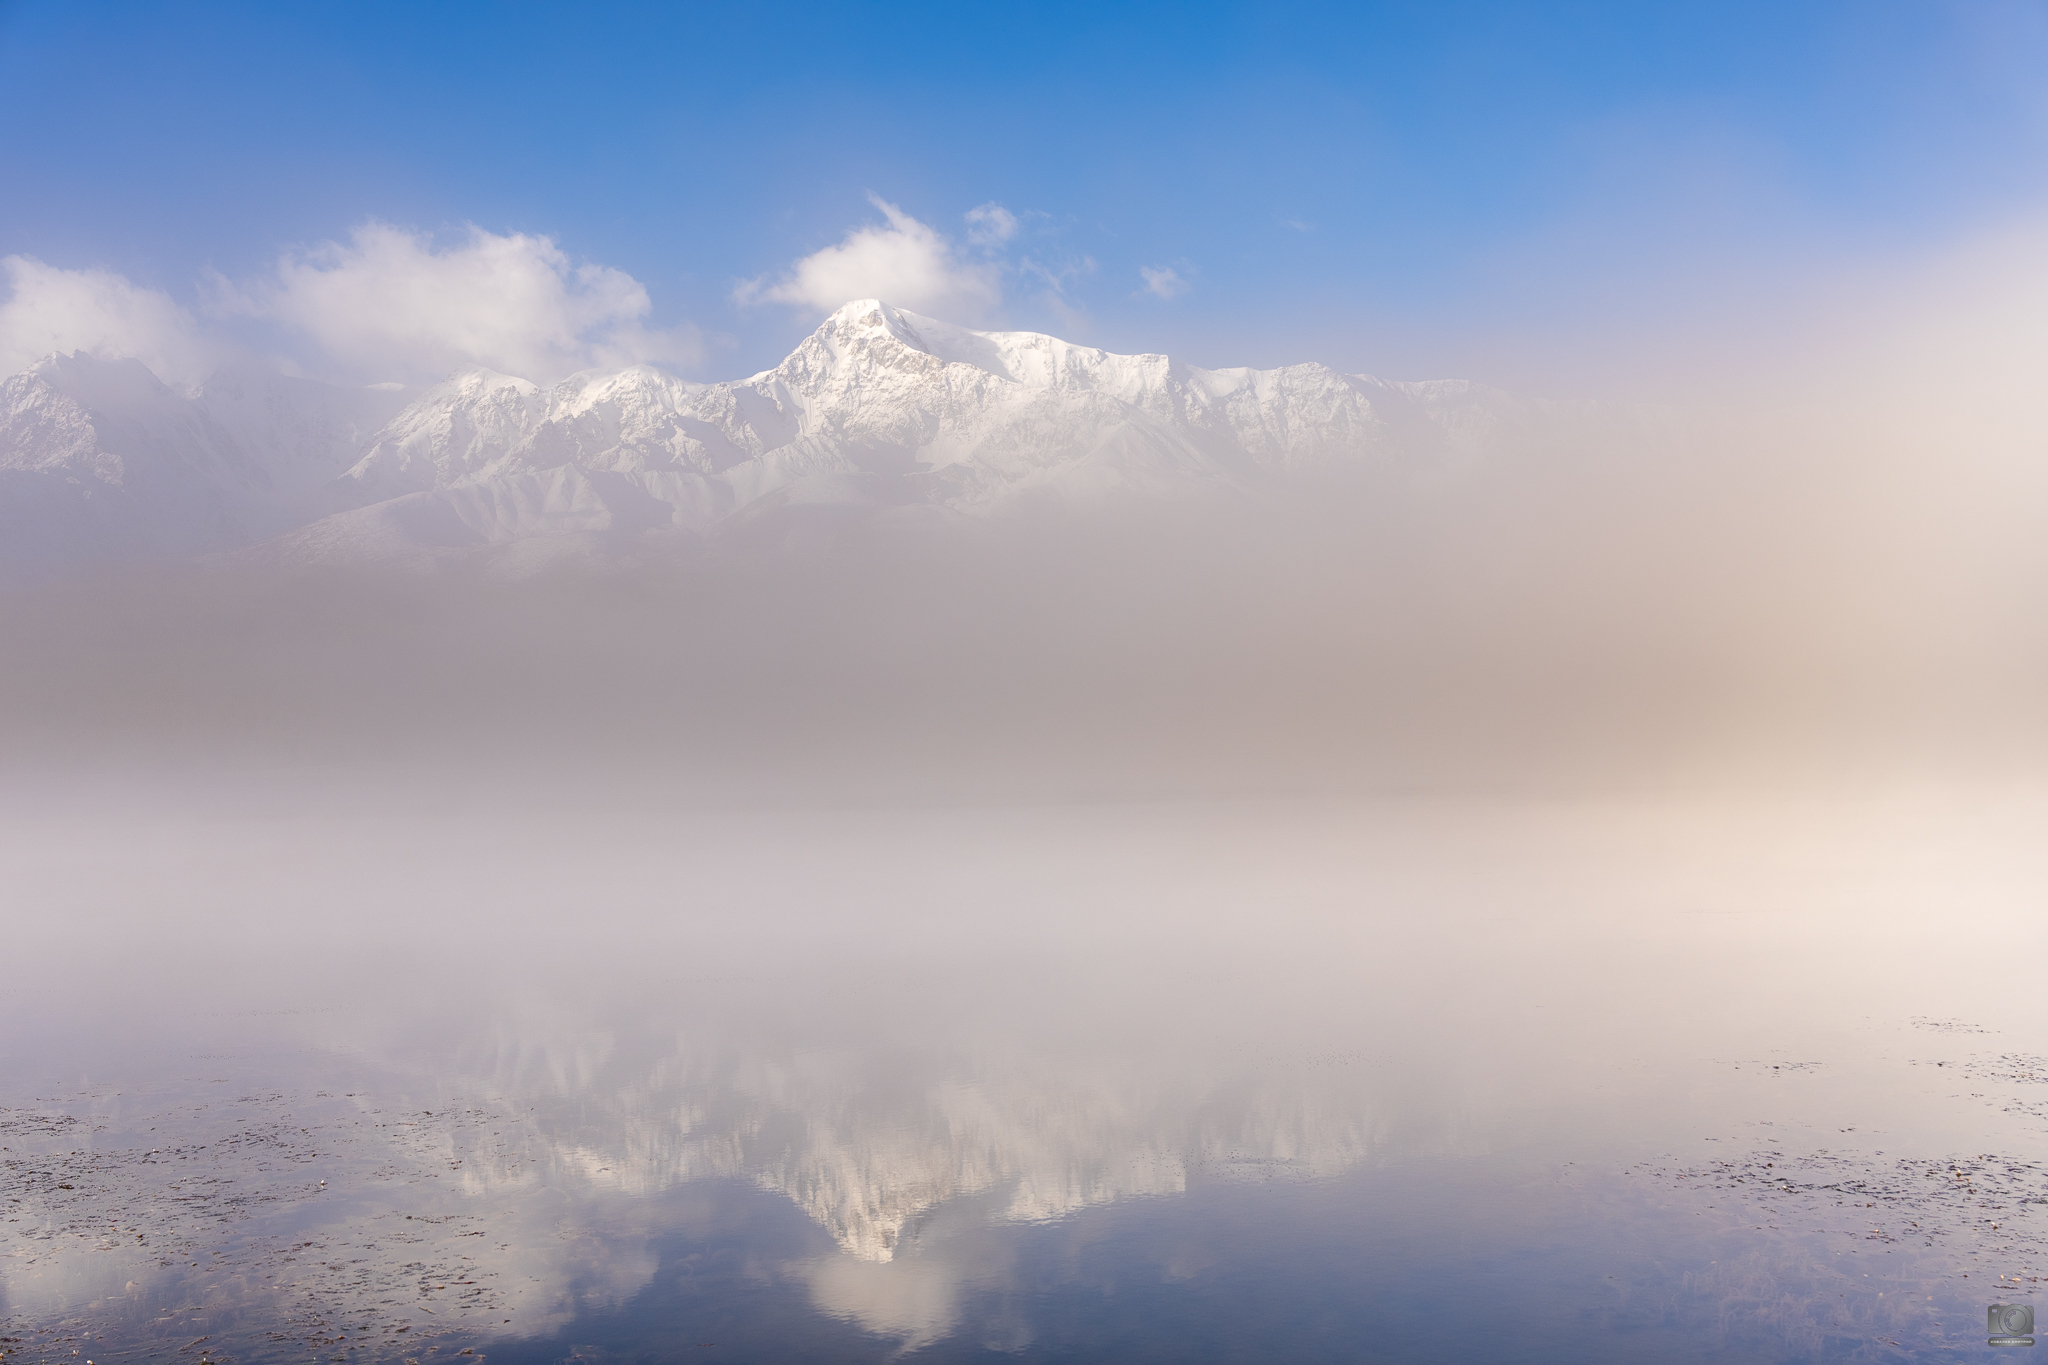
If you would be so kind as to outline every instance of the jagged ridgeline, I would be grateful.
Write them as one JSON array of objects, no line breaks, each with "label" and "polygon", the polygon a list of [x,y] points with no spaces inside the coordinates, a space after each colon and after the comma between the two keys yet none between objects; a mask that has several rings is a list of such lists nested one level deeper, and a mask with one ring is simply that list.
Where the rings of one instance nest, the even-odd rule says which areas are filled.
[{"label": "jagged ridgeline", "polygon": [[136,361],[58,355],[6,381],[0,396],[0,571],[17,580],[49,577],[80,566],[221,553],[253,547],[290,562],[377,562],[539,540],[559,545],[774,535],[783,525],[977,517],[1035,498],[1065,505],[1267,486],[1296,475],[1386,462],[1441,462],[1538,419],[1537,407],[1462,381],[1394,383],[1305,363],[1272,370],[1195,368],[1160,355],[1121,356],[1035,333],[973,332],[866,299],[842,306],[775,368],[742,380],[700,385],[642,366],[577,374],[551,386],[475,368],[413,395],[391,387],[349,390],[253,370],[219,374],[191,395],[172,391]]}]

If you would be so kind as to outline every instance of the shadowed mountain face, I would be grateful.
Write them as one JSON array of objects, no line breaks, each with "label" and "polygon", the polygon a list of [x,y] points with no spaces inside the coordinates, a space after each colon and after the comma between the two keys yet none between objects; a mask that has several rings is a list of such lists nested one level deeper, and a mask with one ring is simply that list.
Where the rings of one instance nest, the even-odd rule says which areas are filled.
[{"label": "shadowed mountain face", "polygon": [[868,300],[844,305],[776,368],[741,381],[696,385],[645,366],[579,374],[549,388],[477,368],[454,376],[395,412],[403,395],[384,390],[346,391],[277,376],[221,375],[191,398],[164,387],[137,362],[58,356],[7,382],[0,440],[0,504],[12,570],[39,576],[66,565],[220,551],[277,538],[268,552],[290,560],[369,560],[542,537],[675,531],[700,534],[781,517],[978,514],[1034,495],[1064,502],[1257,486],[1294,473],[1444,459],[1529,418],[1524,406],[1464,383],[1396,384],[1307,364],[1271,370],[1200,370],[1160,356],[1119,356],[1038,334],[971,332]]},{"label": "shadowed mountain face", "polygon": [[352,390],[260,371],[222,370],[192,395],[165,386],[138,360],[99,360],[80,355],[54,356],[0,384],[0,577],[40,578],[95,564],[142,561],[228,550],[303,524],[334,509],[327,486],[340,466],[403,404],[403,393],[380,389]]},{"label": "shadowed mountain face", "polygon": [[100,362],[75,356],[54,358],[5,382],[5,446],[0,448],[0,524],[11,560],[49,563],[127,553],[193,552],[231,544],[227,502],[235,494],[246,494],[261,478],[231,447],[225,433],[202,417],[195,405],[168,391],[138,361]]}]

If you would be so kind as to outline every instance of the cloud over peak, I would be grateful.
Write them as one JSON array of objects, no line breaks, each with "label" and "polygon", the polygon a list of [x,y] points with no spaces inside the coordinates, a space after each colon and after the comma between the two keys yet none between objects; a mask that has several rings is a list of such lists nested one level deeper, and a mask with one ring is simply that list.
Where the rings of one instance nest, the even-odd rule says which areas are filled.
[{"label": "cloud over peak", "polygon": [[[839,242],[797,260],[779,280],[758,279],[740,284],[734,295],[743,305],[768,300],[826,313],[851,299],[874,297],[917,312],[957,321],[977,321],[1002,301],[1000,265],[963,259],[949,239],[892,203],[870,193],[869,200],[886,221],[854,228]],[[1017,232],[1017,219],[1000,205],[987,204],[968,212],[970,242],[987,248],[1002,244]]]},{"label": "cloud over peak", "polygon": [[138,359],[166,383],[189,388],[198,384],[220,359],[220,349],[207,339],[193,316],[162,291],[136,285],[121,275],[101,269],[67,270],[21,254],[0,258],[9,288],[7,301],[0,305],[0,378],[17,373],[53,353],[85,352],[104,359]]}]

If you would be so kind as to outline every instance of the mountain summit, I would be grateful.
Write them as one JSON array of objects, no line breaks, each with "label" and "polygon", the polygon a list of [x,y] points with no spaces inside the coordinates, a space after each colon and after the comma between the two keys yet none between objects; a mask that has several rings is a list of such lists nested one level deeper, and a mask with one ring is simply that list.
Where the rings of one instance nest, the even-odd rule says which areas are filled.
[{"label": "mountain summit", "polygon": [[1021,498],[1159,497],[1389,459],[1425,459],[1471,442],[1502,421],[1514,404],[1464,382],[1394,383],[1305,363],[1271,370],[1194,368],[1160,355],[1118,355],[1037,333],[971,331],[865,299],[841,306],[776,367],[742,380],[698,385],[644,366],[575,375],[550,387],[474,368],[419,394],[380,426],[362,420],[391,397],[271,378],[256,422],[222,395],[251,388],[248,378],[220,377],[189,401],[165,388],[136,363],[55,358],[0,388],[0,527],[39,560],[89,560],[221,549],[283,532],[273,549],[294,558],[377,558],[577,534],[702,533],[769,522],[803,508],[853,516],[894,511],[973,515]]}]

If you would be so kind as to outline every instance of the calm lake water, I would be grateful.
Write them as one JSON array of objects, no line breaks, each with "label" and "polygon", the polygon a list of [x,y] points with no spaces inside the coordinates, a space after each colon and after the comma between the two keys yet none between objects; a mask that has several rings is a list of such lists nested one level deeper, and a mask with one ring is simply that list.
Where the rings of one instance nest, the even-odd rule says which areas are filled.
[{"label": "calm lake water", "polygon": [[11,1361],[957,1361],[1897,1360],[1985,1352],[1985,1305],[2032,1302],[2048,1256],[2048,1018],[2037,976],[2048,912],[2048,804],[2014,791],[1738,801],[1297,803],[717,813],[601,794],[525,805],[469,793],[342,793],[283,782],[226,793],[43,791],[9,798],[0,848],[13,885],[0,1039],[0,1342]]}]

